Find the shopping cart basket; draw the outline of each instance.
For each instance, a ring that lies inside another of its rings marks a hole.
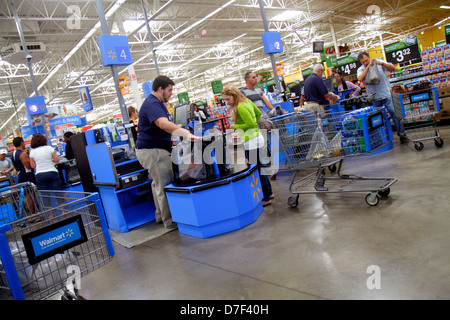
[[[370,192],[366,197],[366,202],[373,206],[378,204],[380,196],[385,197],[389,196],[390,188],[397,180],[396,178],[368,177],[363,177],[350,174],[342,174],[341,170],[344,158],[371,154],[388,145],[392,140],[392,132],[389,128],[385,108],[369,107],[350,112],[328,112],[324,114],[312,113],[292,113],[271,119],[273,128],[279,130],[280,149],[285,153],[286,163],[285,170],[295,170],[289,187],[291,195],[288,200],[288,205],[295,208],[298,204],[299,194],[338,192]],[[317,170],[297,180],[297,170],[305,168],[317,168]],[[326,175],[324,167],[328,167],[333,174],[337,169],[337,174]]]
[[[440,111],[440,107],[437,88],[428,89],[399,94],[397,93],[392,93],[393,104],[396,118],[406,124],[411,123],[405,131],[405,134],[400,137],[401,142],[409,141],[413,142],[416,150],[421,151],[424,147],[423,141],[428,140],[435,140],[435,146],[441,148],[444,143],[437,128],[436,118],[436,114]]]
[[[102,205],[97,193],[37,190],[36,186],[31,183],[24,183],[0,189],[0,299],[5,300],[15,299],[19,300],[28,299],[32,300],[45,299],[60,293],[62,299],[82,299],[78,293],[80,288],[80,279],[112,260],[114,252]]]

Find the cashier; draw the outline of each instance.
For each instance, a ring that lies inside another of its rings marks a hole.
[[[175,229],[177,224],[173,222],[164,187],[172,182],[173,178],[171,150],[172,152],[172,136],[182,136],[190,140],[200,139],[188,131],[173,123],[172,118],[169,113],[166,106],[172,94],[174,83],[170,78],[160,75],[153,80],[153,92],[146,98],[139,111],[138,132],[136,147],[136,157],[143,168],[147,169],[152,180],[152,189],[155,206],[155,222],[164,224],[165,229]]]
[[[304,83],[304,94],[305,98],[304,111],[308,112],[312,112],[316,111],[323,114],[324,112],[324,106],[330,105],[327,98],[331,98],[333,100],[337,100],[341,98],[332,92],[328,92],[323,80],[322,79],[324,72],[324,68],[322,64],[316,64],[313,69],[313,73],[309,76],[307,78]]]

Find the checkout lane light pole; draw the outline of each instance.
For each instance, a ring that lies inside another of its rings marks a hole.
[[[145,8],[143,0],[141,0],[141,4],[144,15],[145,20],[146,24],[147,31],[150,43],[153,56],[153,58],[157,74],[159,77],[160,73],[159,68],[157,60],[156,52],[154,46],[151,30],[149,23],[149,22],[146,9]]]
[[[21,41],[22,45],[26,58],[29,71],[34,90],[36,96],[39,96],[38,88],[36,82],[32,68],[32,64],[31,62],[32,56],[29,54],[23,32],[20,20],[15,6],[13,2],[14,1],[11,1],[11,5],[14,16],[15,21]]]
[[[118,73],[116,65],[111,65],[111,70],[113,77],[116,91],[123,120],[123,123],[129,123],[128,111],[127,110],[124,99],[121,93],[120,88],[118,81]],[[109,29],[107,24],[103,6],[101,0],[96,0],[96,7],[99,17],[102,29],[103,35],[110,35]]]
[[[281,93],[282,91],[281,83],[277,75],[276,70],[275,55],[274,53],[270,53],[270,56],[272,67],[273,72],[276,85],[278,91]],[[260,9],[261,9],[262,18],[264,26],[265,32],[269,32],[269,29],[265,12],[264,6],[264,2],[263,0],[259,0]]]

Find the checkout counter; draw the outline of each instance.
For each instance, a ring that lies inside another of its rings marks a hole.
[[[70,160],[66,160],[63,158],[56,166],[60,177],[62,189],[68,191],[72,191],[83,192],[83,186],[82,186],[80,174],[78,170],[77,164],[75,159]]]
[[[255,221],[263,211],[262,202],[262,189],[257,167],[246,165],[226,165],[217,160],[216,155],[226,154],[226,140],[223,134],[200,141],[202,154],[209,151],[213,163],[205,163],[202,157],[203,176],[188,176],[180,174],[180,165],[174,165],[174,182],[165,187],[166,194],[172,215],[173,221],[178,223],[178,232],[196,237],[205,238],[242,228]],[[111,141],[105,130],[91,129],[71,141],[77,161],[85,157],[88,168],[79,168],[79,173],[84,185],[95,188],[100,195],[107,220],[109,229],[124,233],[132,229],[155,220],[155,209],[151,186],[152,179],[136,158],[133,158],[134,143],[133,139]],[[208,135],[209,129],[223,119],[216,119],[200,123],[190,123],[190,128],[199,127],[204,135]],[[180,152],[181,142],[175,146],[174,152]]]
[[[165,187],[167,197],[173,221],[177,223],[179,232],[185,234],[200,238],[205,238],[240,229],[256,221],[263,210],[262,202],[263,194],[258,171],[256,165],[238,164],[226,164],[227,154],[228,152],[226,134],[217,134],[210,136],[208,130],[218,119],[201,123],[204,140],[195,142],[187,146],[190,153],[188,159],[195,155],[196,149],[195,143],[201,144],[202,162],[197,164],[185,164],[181,163],[173,166],[175,178],[172,184]],[[181,143],[176,146],[173,153],[174,159],[178,159],[178,155],[182,154],[184,149]],[[194,179],[184,173],[186,166],[197,173]],[[198,174],[198,170],[203,170],[202,174]]]

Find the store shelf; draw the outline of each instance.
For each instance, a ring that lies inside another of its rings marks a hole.
[[[434,75],[449,71],[450,71],[450,68],[447,69],[434,72],[428,72],[422,71],[412,74],[398,77],[392,78],[390,80],[390,84],[394,83],[409,80],[422,77]]]

